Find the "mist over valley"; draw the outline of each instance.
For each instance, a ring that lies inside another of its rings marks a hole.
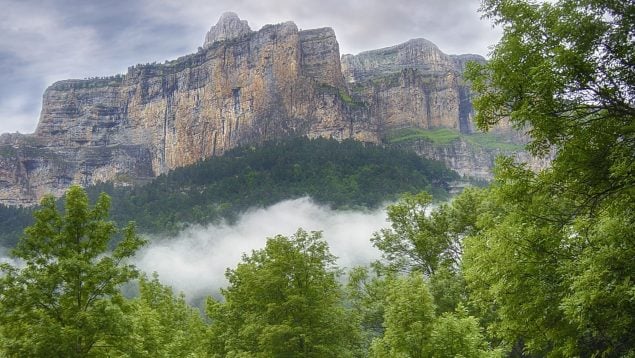
[[[372,210],[334,210],[326,206],[317,204],[308,197],[280,202],[268,207],[249,210],[238,218],[235,223],[229,224],[194,225],[180,232],[175,236],[151,237],[148,245],[140,250],[134,260],[135,264],[148,275],[157,272],[161,281],[171,286],[178,292],[183,291],[188,298],[192,299],[211,294],[217,295],[220,288],[228,286],[224,275],[227,268],[235,268],[243,254],[250,254],[252,250],[264,248],[267,238],[279,235],[291,236],[300,228],[309,231],[322,231],[332,253],[338,257],[337,262],[338,266],[344,269],[359,265],[366,265],[380,257],[380,252],[371,245],[370,238],[374,232],[387,225],[385,207]]]

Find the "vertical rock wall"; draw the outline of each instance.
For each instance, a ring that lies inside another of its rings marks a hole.
[[[234,147],[293,135],[320,136],[380,143],[392,130],[403,128],[449,128],[468,133],[472,131],[469,91],[460,77],[466,61],[481,57],[444,55],[434,44],[422,39],[412,40],[398,46],[341,57],[334,31],[329,28],[300,31],[293,22],[265,26],[255,33],[236,14],[226,13],[210,30],[199,52],[163,63],[132,66],[125,75],[97,79],[60,81],[50,86],[44,93],[41,117],[35,133],[27,135],[0,135],[0,203],[26,205],[35,203],[46,193],[60,195],[73,183],[87,185],[102,181],[112,181],[120,185],[132,185],[143,182],[177,167],[189,165],[207,157],[220,155]]]

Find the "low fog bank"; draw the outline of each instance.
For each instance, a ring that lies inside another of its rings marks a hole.
[[[9,252],[10,250],[4,247],[0,246],[0,264],[7,263],[15,267],[22,267],[22,263],[21,262],[10,257]]]
[[[218,293],[219,289],[226,286],[227,282],[224,275],[227,268],[234,268],[239,262],[243,253],[250,254],[252,250],[263,248],[267,238],[280,234],[287,236],[294,234],[300,227],[307,231],[323,231],[323,236],[329,244],[331,252],[338,257],[337,262],[340,268],[349,268],[356,265],[365,264],[380,257],[380,253],[369,243],[372,233],[387,225],[385,208],[372,211],[351,211],[333,210],[327,207],[317,205],[308,198],[302,198],[282,202],[266,208],[248,211],[233,225],[224,224],[220,225],[196,226],[185,229],[176,237],[161,239],[154,239],[137,254],[136,261],[138,268],[147,273],[157,272],[162,283],[172,286],[176,292],[184,292],[189,299]]]

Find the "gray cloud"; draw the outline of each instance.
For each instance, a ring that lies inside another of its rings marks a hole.
[[[227,268],[235,268],[243,254],[249,254],[252,250],[264,247],[267,238],[280,234],[288,236],[296,232],[300,227],[308,231],[323,231],[323,236],[329,244],[331,252],[338,257],[338,264],[342,269],[366,264],[380,257],[380,253],[369,243],[372,233],[387,225],[385,209],[367,212],[355,211],[336,211],[316,205],[308,198],[280,202],[266,209],[253,210],[243,215],[235,225],[211,225],[203,227],[192,227],[182,232],[176,237],[152,240],[151,244],[139,252],[135,261],[139,268],[149,274],[157,272],[162,283],[172,286],[178,292],[185,292],[188,298],[195,298],[216,293],[227,284],[224,274]]]
[[[2,264],[6,263],[12,266],[17,267],[22,267],[25,265],[22,261],[9,257],[9,250],[1,246],[0,247],[0,264]]]
[[[32,132],[35,128],[41,105],[41,97],[45,87],[57,80],[111,75],[125,72],[127,67],[139,63],[160,62],[193,52],[202,44],[205,33],[224,11],[234,11],[249,22],[253,30],[267,24],[293,20],[303,29],[329,26],[335,29],[343,53],[351,53],[398,44],[412,38],[423,37],[433,41],[446,53],[478,53],[486,56],[488,46],[496,42],[499,33],[491,29],[489,24],[480,20],[477,11],[479,0],[348,0],[272,0],[268,1],[254,0],[107,0],[95,1],[73,0],[0,0],[0,84],[0,132],[16,131]]]

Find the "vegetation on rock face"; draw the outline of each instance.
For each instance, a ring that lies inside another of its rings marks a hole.
[[[385,141],[390,144],[398,144],[422,140],[428,141],[438,145],[447,145],[460,140],[463,140],[477,148],[482,148],[487,150],[520,151],[525,147],[521,144],[512,142],[503,136],[492,133],[483,132],[467,134],[463,134],[456,130],[445,128],[432,129],[408,128],[393,130],[387,136]]]
[[[429,140],[436,144],[448,144],[460,138],[460,132],[445,128],[427,130],[416,128],[404,128],[402,129],[394,130],[387,136],[386,141],[389,143],[399,143],[422,139]]]

